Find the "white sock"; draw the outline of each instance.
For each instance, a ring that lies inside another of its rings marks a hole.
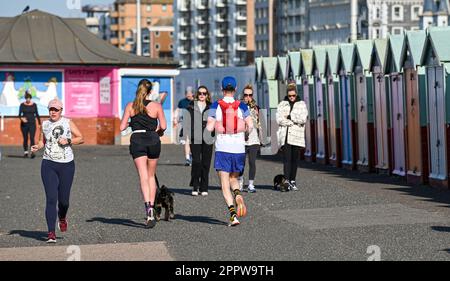
[[[187,160],[190,160],[190,154],[186,154],[186,156],[185,156]]]
[[[244,180],[243,176],[240,176],[238,180],[241,182],[245,181]]]
[[[249,180],[249,186],[254,186],[254,180]]]

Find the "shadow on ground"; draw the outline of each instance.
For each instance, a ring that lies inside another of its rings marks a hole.
[[[358,171],[350,171],[343,168],[339,168],[329,165],[307,162],[303,160],[299,162],[299,168],[312,170],[324,173],[330,174],[356,182],[374,183],[390,185],[391,186],[396,186],[395,188],[387,187],[385,189],[401,192],[419,198],[423,201],[435,202],[440,203],[444,203],[444,207],[450,208],[450,190],[435,188],[425,185],[419,185],[415,186],[407,184],[405,178],[393,176],[387,176],[382,174],[370,173],[362,173]],[[277,162],[282,165],[282,157],[281,153],[276,155],[268,155],[260,156],[257,158],[266,161]]]
[[[142,223],[138,223],[134,221],[129,219],[115,218],[109,218],[95,217],[85,221],[89,223],[95,222],[99,222],[104,224],[119,225],[130,227],[139,228],[146,228],[146,225]]]
[[[442,232],[450,232],[450,227],[446,226],[432,226],[431,229],[435,231]]]
[[[46,241],[47,239],[47,232],[40,231],[36,231],[18,230],[13,230],[9,232],[8,235],[18,235],[25,238],[29,238],[34,239],[38,241]],[[57,239],[62,239],[59,237],[57,237]]]
[[[175,216],[176,221],[177,220],[182,220],[190,222],[196,222],[209,224],[222,225],[228,225],[226,222],[215,219],[210,217],[204,216],[188,216],[177,214]]]

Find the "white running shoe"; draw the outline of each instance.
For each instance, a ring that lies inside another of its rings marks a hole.
[[[192,196],[198,196],[199,194],[199,192],[195,190],[193,191],[192,192]]]
[[[208,192],[201,192],[201,196],[208,196]]]
[[[251,193],[255,193],[256,191],[256,189],[254,185],[249,185],[248,188],[248,192]]]

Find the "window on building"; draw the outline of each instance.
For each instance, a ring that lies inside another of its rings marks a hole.
[[[162,11],[165,11],[163,12],[167,11],[167,4],[163,4],[162,7]]]
[[[156,37],[159,37],[160,36],[160,32],[158,31],[156,31],[155,34]]]
[[[403,6],[399,5],[394,5],[392,8],[392,19],[395,21],[402,21],[403,19]]]
[[[392,30],[392,34],[397,35],[399,35],[403,33],[403,27],[393,27]]]
[[[147,5],[146,7],[146,11],[149,12],[151,12],[152,8],[152,6],[151,5]]]
[[[121,12],[125,12],[125,5],[120,5],[119,8],[120,13]]]
[[[170,37],[173,37],[173,31],[170,31],[169,35],[170,33]]]
[[[147,25],[151,25],[152,21],[152,19],[153,18],[149,17],[146,19]]]
[[[381,17],[381,10],[378,6],[376,9],[375,7],[374,19],[380,19]]]
[[[414,5],[413,7],[412,5],[411,12],[411,17],[413,21],[418,21],[420,18],[421,13],[422,15],[422,10],[423,10],[422,6],[418,5]]]
[[[173,44],[170,44],[169,47],[170,50],[173,50]]]
[[[371,39],[376,39],[381,38],[381,32],[380,28],[374,28],[373,31],[373,36],[372,34],[373,38]]]
[[[155,44],[155,49],[158,50],[160,49],[160,45],[159,44]]]

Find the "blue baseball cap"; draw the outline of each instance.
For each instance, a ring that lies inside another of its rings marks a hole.
[[[222,89],[225,90],[235,90],[237,87],[237,83],[235,78],[230,76],[226,76],[228,77],[223,78],[222,83]]]

